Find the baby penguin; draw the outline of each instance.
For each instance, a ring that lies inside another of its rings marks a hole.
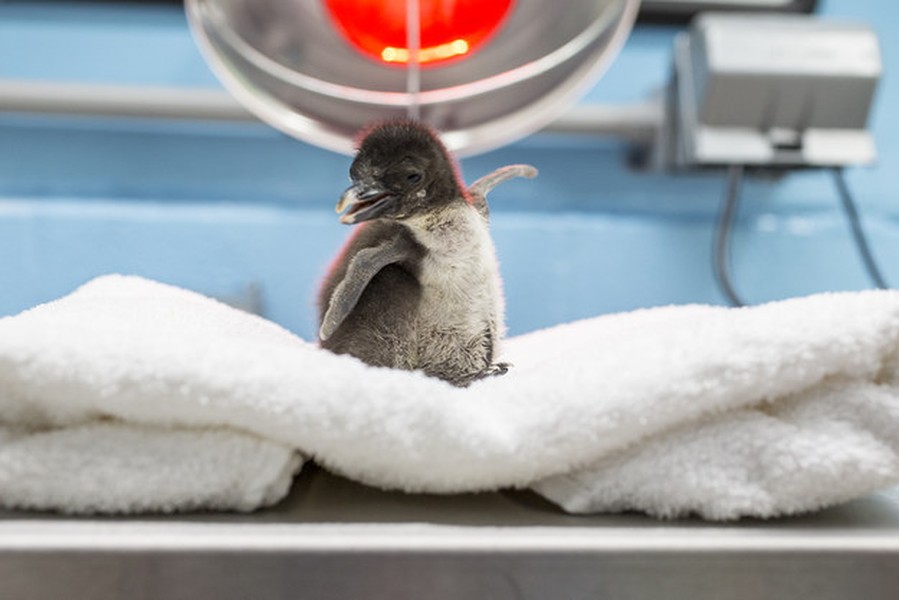
[[[489,234],[486,194],[499,183],[516,176],[535,177],[537,170],[527,165],[506,166],[478,180],[467,191],[460,181],[455,164],[434,131],[415,121],[391,121],[374,127],[364,135],[350,170],[352,184],[342,195],[336,207],[343,224],[361,224],[337,256],[319,293],[320,346],[338,354],[350,354],[372,365],[420,371],[462,387],[484,376],[505,373],[509,365],[495,362],[499,341],[504,332],[504,301],[495,251]]]

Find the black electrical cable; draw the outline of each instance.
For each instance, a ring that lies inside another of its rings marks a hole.
[[[722,201],[714,242],[714,271],[717,284],[730,305],[737,307],[746,306],[744,302],[734,289],[730,274],[730,239],[733,231],[739,204],[744,169],[743,165],[731,165],[728,171],[726,191]],[[867,272],[878,289],[890,289],[883,276],[872,253],[861,222],[858,209],[846,182],[842,168],[832,168],[835,183],[841,202],[850,224],[854,240]]]
[[[735,290],[730,277],[730,239],[737,212],[744,170],[743,165],[731,165],[728,171],[726,192],[722,200],[714,243],[714,270],[716,281],[721,291],[732,306],[739,307],[746,305]]]
[[[890,289],[881,273],[871,251],[864,231],[862,227],[857,206],[852,197],[845,179],[842,168],[837,167],[832,170],[836,187],[838,191],[844,209],[852,229],[853,237],[866,269],[871,279],[878,289]]]

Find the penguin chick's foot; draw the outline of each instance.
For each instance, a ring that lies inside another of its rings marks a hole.
[[[509,368],[514,366],[510,363],[503,362],[490,365],[482,371],[458,379],[446,378],[444,379],[456,387],[467,387],[473,382],[490,377],[503,375],[508,372]]]
[[[500,376],[505,374],[508,372],[509,368],[513,366],[512,363],[502,362],[500,363],[496,363],[491,365],[481,373],[480,377],[482,378],[492,376]]]

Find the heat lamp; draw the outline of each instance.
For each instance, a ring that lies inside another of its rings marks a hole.
[[[442,132],[445,145],[462,156],[496,148],[535,131],[553,120],[594,84],[622,45],[636,17],[639,0],[566,0],[560,4],[538,0],[186,0],[192,29],[210,65],[233,95],[261,119],[292,136],[335,151],[352,153],[356,132],[373,121],[405,117],[418,118]]]

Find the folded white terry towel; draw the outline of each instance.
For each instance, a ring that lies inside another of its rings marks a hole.
[[[483,380],[463,390],[417,373],[372,368],[350,357],[332,355],[270,323],[191,292],[134,277],[109,276],[94,280],[69,296],[0,321],[0,505],[77,512],[169,511],[203,507],[248,510],[279,500],[305,456],[351,478],[384,488],[445,493],[529,486],[571,512],[638,510],[665,517],[691,513],[714,519],[790,514],[838,503],[899,482],[899,292],[827,294],[738,310],[707,306],[669,307],[601,317],[508,339],[503,357],[516,365],[507,375]]]

